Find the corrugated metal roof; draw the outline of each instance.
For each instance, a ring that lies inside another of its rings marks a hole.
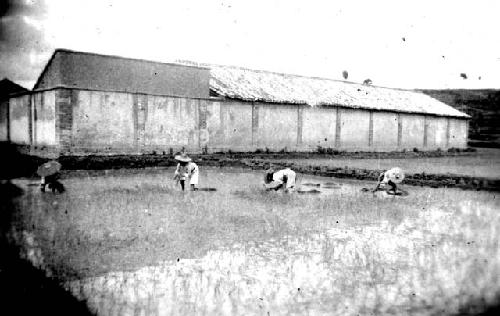
[[[357,108],[437,115],[441,116],[470,117],[452,107],[429,96],[419,92],[370,86],[342,81],[322,78],[308,77],[248,69],[238,67],[202,64],[211,68],[210,88],[219,95],[224,97],[251,101],[257,101],[277,103],[304,104],[312,106],[340,106],[352,108]]]

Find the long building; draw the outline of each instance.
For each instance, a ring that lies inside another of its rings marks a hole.
[[[11,96],[0,105],[7,117],[0,120],[0,135],[8,135],[2,140],[28,146],[34,151],[76,155],[94,153],[125,154],[169,151],[184,147],[191,152],[278,150],[299,151],[316,151],[318,147],[350,151],[388,151],[410,149],[428,150],[466,147],[469,116],[445,104],[420,92],[378,87],[322,78],[308,77],[218,65],[191,65],[184,63],[164,63],[59,49],[54,53],[39,77],[32,91]]]

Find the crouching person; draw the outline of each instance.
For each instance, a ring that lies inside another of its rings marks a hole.
[[[186,180],[189,180],[190,188],[193,192],[194,191],[198,190],[199,174],[199,169],[196,163],[192,162],[192,159],[184,153],[175,156],[174,159],[178,162],[177,167],[174,174],[174,178],[180,185],[182,190],[185,191],[185,186]]]
[[[377,191],[381,187],[385,188],[388,193],[393,190],[393,194],[396,194],[398,189],[396,184],[400,184],[403,181],[404,177],[404,173],[400,168],[396,167],[383,172],[379,175],[377,185],[372,191],[373,192]],[[391,188],[387,188],[388,185]]]
[[[60,173],[57,173],[52,175],[44,177],[41,177],[41,191],[44,192],[46,191],[46,187],[52,191],[52,194],[56,192],[61,193],[65,191],[64,185],[59,181],[60,177]]]
[[[50,161],[40,166],[37,170],[38,175],[41,177],[40,187],[40,191],[45,192],[47,186],[54,193],[56,192],[61,193],[65,191],[63,184],[59,181],[60,177],[60,173],[61,165],[56,161]]]
[[[274,169],[269,168],[266,172],[264,182],[265,182],[264,186],[265,186],[267,190],[273,190],[277,191],[283,188],[285,192],[290,192],[295,189],[296,179],[296,173],[289,168],[282,169],[277,171],[272,170]]]

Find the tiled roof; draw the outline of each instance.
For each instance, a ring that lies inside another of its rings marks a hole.
[[[437,115],[441,116],[468,117],[468,115],[459,111],[452,107],[429,96],[419,92],[370,86],[342,81],[322,78],[308,77],[248,69],[230,66],[211,65],[203,64],[211,69],[210,89],[218,95],[229,98],[251,101],[258,101],[275,103],[304,104],[312,106],[339,106],[357,108]]]

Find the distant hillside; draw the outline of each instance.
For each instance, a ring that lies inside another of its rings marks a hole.
[[[451,89],[449,90],[420,90],[420,91],[453,107],[468,114],[472,117],[469,127],[469,145],[477,147],[500,147],[500,90],[493,90],[489,89],[481,90],[473,90]]]

